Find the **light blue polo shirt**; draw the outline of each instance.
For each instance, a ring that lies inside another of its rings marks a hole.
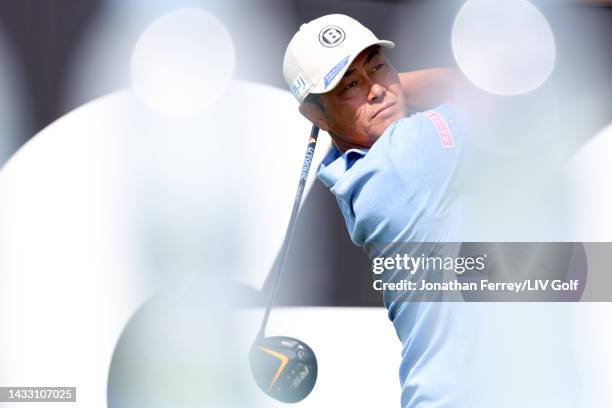
[[[391,124],[370,149],[350,149],[342,154],[334,147],[321,163],[317,175],[336,197],[352,241],[363,248],[371,259],[378,256],[389,256],[383,243],[418,242],[457,242],[461,226],[461,199],[455,191],[456,174],[462,157],[464,135],[458,110],[447,103],[435,109],[398,120]],[[446,406],[453,401],[460,407],[465,398],[461,387],[450,387],[459,366],[464,363],[462,356],[456,356],[455,351],[465,347],[461,330],[455,330],[452,304],[392,299],[385,294],[384,299],[391,320],[404,347],[400,372],[403,408],[416,407],[420,401],[428,401],[428,407]]]
[[[388,314],[403,345],[399,374],[402,387],[402,408],[472,407],[477,408],[530,406],[570,408],[579,404],[576,375],[569,358],[558,358],[568,353],[558,331],[542,324],[551,325],[556,315],[547,303],[520,309],[513,304],[415,301],[409,297],[398,300],[384,293],[383,298]],[[364,249],[370,258],[392,255],[393,247],[384,243],[461,242],[463,214],[467,205],[461,194],[461,163],[464,156],[465,122],[458,109],[449,103],[431,110],[398,120],[391,124],[370,149],[350,149],[342,154],[334,147],[320,165],[317,175],[336,197],[352,240]],[[534,381],[529,373],[537,373]],[[443,245],[443,251],[451,246]]]
[[[464,139],[457,110],[451,105],[443,105],[434,110],[403,118],[392,123],[370,149],[351,149],[342,154],[334,147],[324,159],[318,169],[318,177],[336,197],[353,242],[368,251],[369,244],[379,242],[446,242],[456,240],[459,230],[459,201],[453,195],[453,182],[462,154]]]

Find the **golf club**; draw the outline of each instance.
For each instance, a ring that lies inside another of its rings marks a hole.
[[[316,382],[317,374],[317,360],[313,351],[307,344],[297,339],[283,336],[265,337],[265,330],[280,284],[280,280],[285,264],[287,254],[292,238],[303,193],[316,146],[319,129],[313,125],[308,144],[292,211],[273,279],[271,293],[257,337],[250,350],[250,363],[253,376],[255,381],[262,391],[273,398],[283,402],[292,403],[300,401],[310,394]]]

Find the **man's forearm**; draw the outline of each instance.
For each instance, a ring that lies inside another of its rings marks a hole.
[[[435,68],[402,73],[399,74],[401,86],[409,109],[416,112],[432,108],[442,103],[453,99],[454,94],[459,86],[465,79],[457,69]]]

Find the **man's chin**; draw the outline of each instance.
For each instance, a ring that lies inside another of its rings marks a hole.
[[[376,139],[382,135],[391,124],[400,119],[406,116],[402,114],[396,114],[387,118],[379,125],[377,125],[376,130],[372,133],[378,135]]]

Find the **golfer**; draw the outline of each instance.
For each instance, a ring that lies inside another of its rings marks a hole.
[[[451,70],[435,69],[399,74],[385,56],[385,50],[395,47],[392,42],[380,40],[368,29],[355,20],[345,15],[334,14],[321,17],[301,26],[288,45],[284,60],[283,73],[292,93],[299,102],[299,111],[315,125],[329,133],[334,146],[321,163],[317,175],[336,197],[352,241],[364,249],[371,259],[384,253],[385,249],[380,243],[456,241],[460,228],[461,201],[453,192],[453,184],[461,158],[464,136],[459,112],[451,105],[445,104],[460,76]],[[402,386],[402,408],[425,406],[431,407],[464,406],[469,399],[464,395],[456,374],[467,357],[456,352],[462,348],[462,328],[454,325],[451,306],[444,303],[414,302],[385,296],[385,304],[398,335],[404,346],[400,374]]]

